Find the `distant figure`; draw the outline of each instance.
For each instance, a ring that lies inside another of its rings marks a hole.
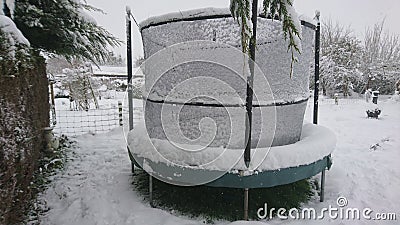
[[[372,102],[375,104],[377,104],[379,93],[379,91],[373,91],[372,94]]]
[[[371,98],[372,94],[372,90],[371,89],[367,89],[365,92],[365,98],[366,102],[369,102]]]
[[[77,105],[73,97],[71,96],[69,96],[70,106],[70,110],[75,111],[79,110],[78,109]]]
[[[338,105],[338,95],[339,97],[338,93],[335,93],[334,96],[335,104]]]

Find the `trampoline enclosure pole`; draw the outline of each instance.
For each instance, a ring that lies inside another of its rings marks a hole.
[[[320,192],[321,190],[320,197],[320,202],[323,202],[324,200],[324,194],[325,178],[325,168],[324,168],[321,174],[321,188]]]
[[[249,190],[250,189],[246,188],[244,190],[244,220],[248,221],[246,220],[248,220],[248,216],[249,202]]]
[[[129,117],[129,130],[133,130],[133,115],[132,88],[132,50],[131,29],[131,12],[129,8],[127,6],[126,13],[127,11],[126,19],[127,49],[127,59],[128,87],[128,97]]]
[[[150,206],[153,207],[154,207],[153,200],[153,179],[152,175],[149,174],[149,196]]]
[[[246,107],[247,117],[245,121],[246,125],[245,130],[245,145],[246,143],[244,154],[244,161],[247,168],[249,167],[251,159],[251,144],[252,122],[252,113],[253,91],[253,86],[254,72],[255,62],[256,52],[255,54],[256,46],[256,36],[257,26],[258,4],[258,0],[253,0],[252,5],[252,18],[251,18],[253,26],[252,29],[252,36],[250,40],[250,57],[249,61],[250,75],[247,79],[247,88],[246,103]]]
[[[320,83],[319,76],[319,67],[320,47],[320,23],[319,18],[320,14],[318,11],[316,14],[317,23],[315,39],[315,65],[314,70],[315,68],[314,75],[314,102],[313,119],[313,123],[316,124],[318,123],[318,112],[319,84]]]
[[[320,81],[319,74],[319,67],[320,47],[320,22],[319,20],[320,14],[317,10],[315,17],[317,21],[315,40],[315,65],[314,94],[314,104],[313,119],[313,123],[316,124],[318,123],[318,110],[319,88]],[[321,179],[320,198],[320,202],[324,202],[324,196],[325,176],[325,169],[324,167],[321,173]]]

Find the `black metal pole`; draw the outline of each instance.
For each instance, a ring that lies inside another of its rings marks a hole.
[[[320,195],[320,202],[323,202],[324,201],[324,197],[325,183],[325,167],[321,173],[321,180]]]
[[[252,18],[251,18],[253,26],[252,31],[252,35],[249,46],[250,48],[250,58],[249,63],[250,71],[250,75],[247,79],[247,88],[246,105],[247,117],[246,121],[245,140],[246,145],[244,153],[244,159],[246,167],[249,167],[251,159],[251,146],[252,116],[252,112],[253,90],[254,70],[255,64],[255,60],[256,38],[257,24],[258,4],[258,0],[253,0],[252,5]]]
[[[154,208],[153,193],[153,178],[151,174],[149,174],[149,196],[150,206]]]
[[[319,21],[320,14],[321,13],[317,12],[315,17],[317,21],[316,31],[315,42],[315,69],[314,90],[314,104],[313,119],[313,123],[316,124],[318,123],[318,107],[319,101],[318,103],[319,95],[319,86],[320,82],[319,75],[319,67],[320,47],[320,19]],[[320,202],[324,201],[325,178],[325,167],[321,172],[321,179],[320,198]]]
[[[128,87],[128,97],[129,117],[129,130],[133,130],[133,117],[132,112],[133,114],[132,89],[132,83],[131,85],[132,79],[132,50],[131,29],[131,12],[129,8],[127,6],[126,13],[127,13],[126,17],[126,21],[127,49],[127,59]]]
[[[249,203],[249,190],[250,189],[246,188],[244,190],[244,220],[247,221],[248,219]]]
[[[319,82],[320,84],[319,75],[319,67],[320,47],[320,24],[319,17],[320,15],[318,11],[316,15],[317,23],[315,41],[315,62],[314,91],[314,104],[313,119],[313,123],[316,124],[318,123],[318,109],[319,89]]]

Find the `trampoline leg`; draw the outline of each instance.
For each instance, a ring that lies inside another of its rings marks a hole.
[[[149,196],[150,206],[153,207],[154,207],[153,200],[153,178],[149,173]]]
[[[324,200],[324,194],[325,178],[325,168],[324,168],[321,174],[321,182],[320,197],[320,202],[323,202]]]
[[[248,218],[248,206],[249,206],[248,202],[249,198],[249,193],[248,195],[249,190],[250,189],[246,188],[244,190],[244,220],[246,220],[247,222]]]
[[[133,175],[135,172],[135,166],[133,162],[131,162],[131,171]]]

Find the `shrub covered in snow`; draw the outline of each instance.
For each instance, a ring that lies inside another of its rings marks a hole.
[[[75,105],[74,109],[79,110],[88,110],[91,106],[93,102],[97,108],[97,101],[98,93],[97,89],[93,87],[93,81],[91,77],[92,76],[91,65],[89,64],[87,65],[83,65],[78,68],[71,69],[67,68],[64,69],[62,73],[66,75],[66,79],[63,80],[63,84],[64,88],[68,90],[70,99]]]
[[[17,28],[13,21],[9,18],[3,15],[0,15],[0,61],[2,62],[2,66],[0,68],[0,76],[14,76],[14,74],[18,72],[19,66],[26,63],[26,56],[28,56],[30,51],[29,44],[27,40]]]
[[[43,127],[48,126],[48,115],[49,109],[48,104],[47,81],[44,60],[35,52],[29,47],[29,43],[10,18],[5,16],[0,13],[0,203],[0,224],[18,224],[23,218],[24,212],[30,205],[26,202],[30,200],[32,193],[30,186],[40,153],[43,146],[41,136]],[[8,6],[11,1],[6,1]]]
[[[30,184],[33,178],[33,174],[37,169],[37,161],[44,146],[42,136],[43,128],[49,125],[49,103],[47,85],[48,81],[46,76],[44,59],[30,51],[26,51],[31,55],[20,54],[16,54],[15,59],[4,60],[0,60],[0,130],[0,224],[16,224],[20,222],[25,214],[25,210],[29,207],[29,201],[33,194]]]
[[[400,47],[399,36],[383,32],[383,22],[377,24],[372,28],[367,29],[363,42],[354,35],[351,30],[337,23],[335,24],[329,20],[322,23],[321,36],[321,43],[320,82],[324,95],[328,95],[332,97],[335,92],[343,93],[344,96],[350,96],[352,92],[362,93],[369,89],[379,90],[383,94],[393,94],[396,88],[395,84],[398,80],[400,76]]]
[[[37,163],[44,146],[42,142],[43,128],[49,126],[49,102],[48,83],[44,58],[40,56],[40,52],[55,53],[70,58],[83,58],[95,61],[101,61],[108,57],[108,45],[114,46],[120,43],[116,38],[99,25],[85,12],[96,9],[78,0],[21,0],[14,2],[14,0],[0,1],[0,133],[0,224],[18,224],[22,222],[25,211],[29,206],[29,201],[32,197],[31,182],[33,178],[33,174],[37,169]]]

